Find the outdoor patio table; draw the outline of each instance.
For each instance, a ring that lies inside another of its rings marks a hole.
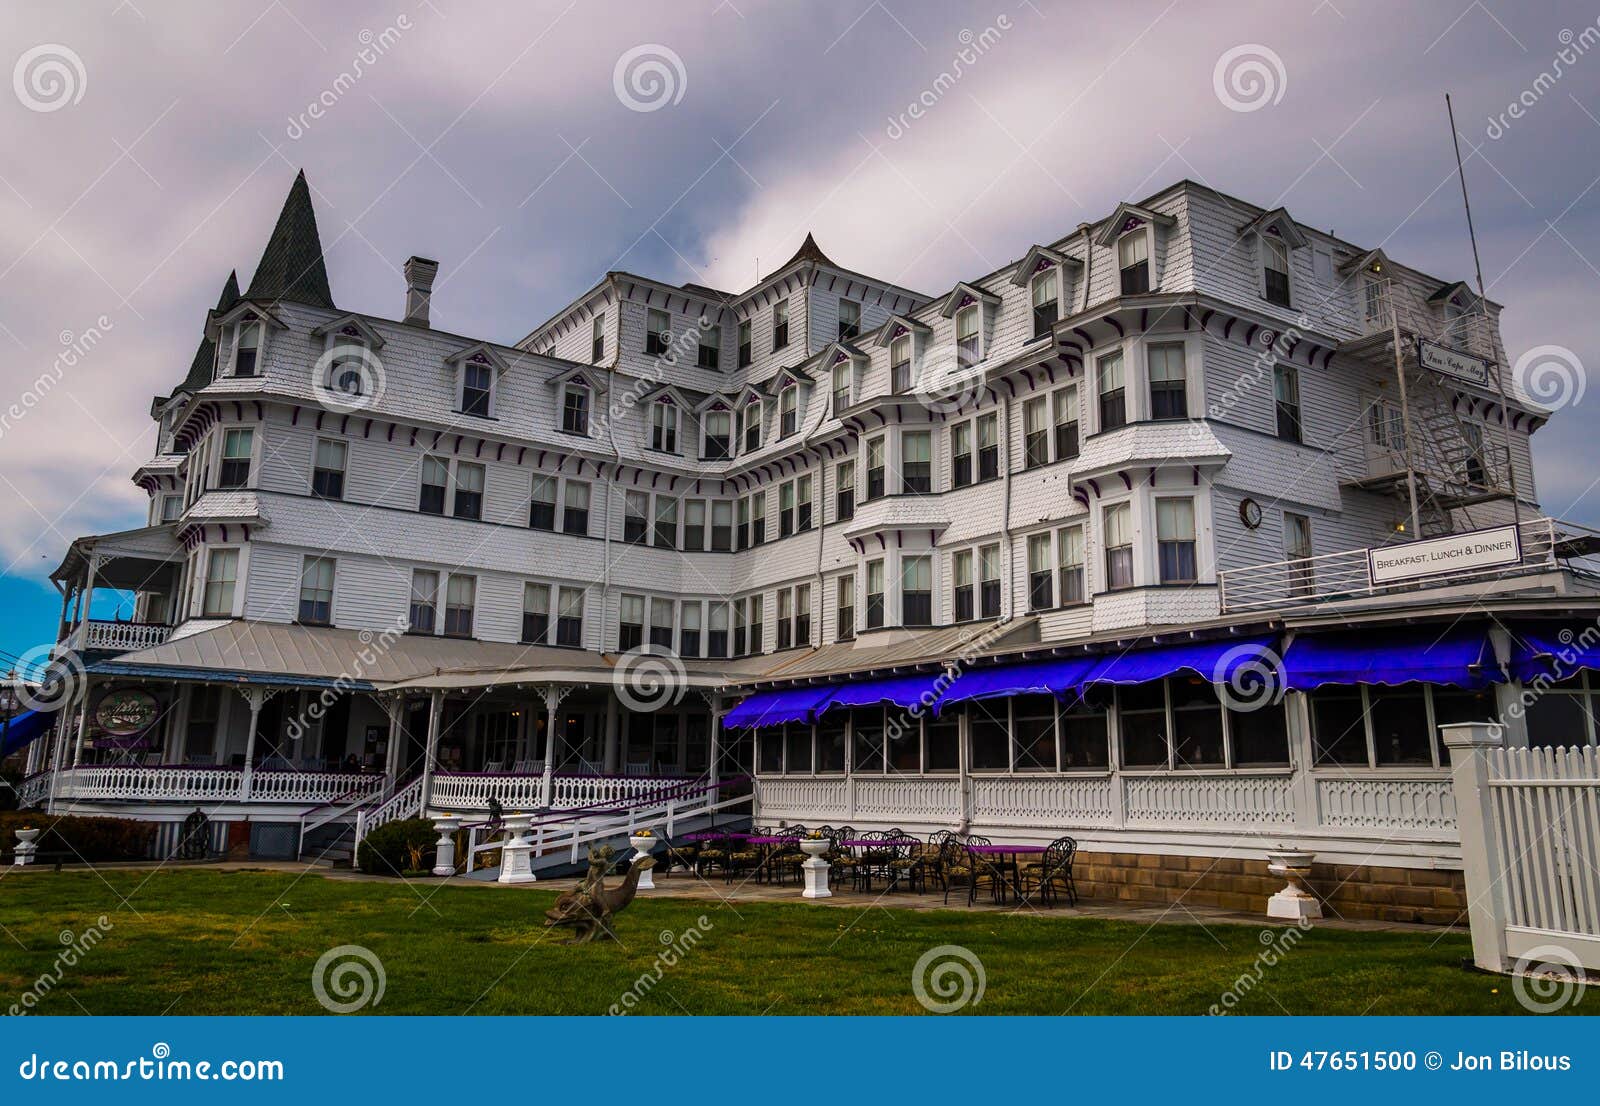
[[[690,841],[697,841],[727,839],[748,840],[752,835],[745,833],[714,831],[700,831],[683,835],[681,840]]]
[[[765,845],[773,845],[794,843],[800,840],[799,835],[775,835],[749,836],[745,835],[745,839],[754,844]]]
[[[921,843],[915,838],[902,838],[891,840],[880,840],[850,839],[839,842],[842,846],[858,848],[866,848],[888,846],[914,846]]]
[[[1021,889],[1019,856],[1044,854],[1047,850],[1047,846],[1026,844],[991,844],[969,846],[971,852],[982,855],[999,857],[998,866],[1009,875],[1013,890],[1019,902],[1025,900]]]

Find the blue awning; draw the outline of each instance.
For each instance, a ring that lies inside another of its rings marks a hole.
[[[1583,669],[1600,669],[1600,637],[1593,624],[1564,626],[1553,624],[1512,627],[1514,641],[1510,665],[1512,677],[1524,683],[1565,680]]]
[[[1228,682],[1241,667],[1276,666],[1278,654],[1272,637],[1249,637],[1203,642],[1186,642],[1132,650],[1100,657],[1082,683],[1139,684],[1187,673],[1215,682]]]
[[[952,677],[943,669],[933,672],[904,676],[856,680],[833,688],[830,695],[818,712],[818,716],[836,708],[862,707],[887,704],[906,709],[921,705],[924,709],[931,708],[951,681]]]
[[[828,687],[801,687],[792,689],[758,692],[747,697],[728,712],[723,721],[724,727],[732,729],[772,726],[796,722],[810,723],[813,719],[813,713],[835,689]]]
[[[0,732],[0,759],[15,753],[49,731],[55,718],[55,714],[26,709],[4,724],[3,732]]]
[[[1295,637],[1284,658],[1285,687],[1306,692],[1327,685],[1375,684],[1392,686],[1416,682],[1480,689],[1502,679],[1485,627],[1460,625],[1452,627],[1396,627]]]
[[[1028,694],[1048,694],[1064,697],[1081,689],[1085,679],[1099,661],[1098,657],[1085,656],[1014,664],[1004,664],[964,671],[949,687],[936,706],[936,713],[942,712],[946,707],[968,701]]]

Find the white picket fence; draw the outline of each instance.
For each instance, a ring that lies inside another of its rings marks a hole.
[[[1444,727],[1445,740],[1451,751],[1475,961],[1486,970],[1503,971],[1548,965],[1600,971],[1600,750],[1590,746],[1575,748],[1502,748],[1498,727],[1478,723]]]

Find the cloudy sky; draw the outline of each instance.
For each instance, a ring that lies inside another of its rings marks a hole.
[[[1563,410],[1535,440],[1540,494],[1550,513],[1600,525],[1593,396],[1578,365],[1600,366],[1600,50],[1592,5],[1482,0],[1403,4],[1354,0],[954,3],[896,0],[604,2],[168,3],[157,0],[10,1],[0,16],[9,87],[0,94],[0,386],[0,454],[0,660],[52,640],[59,601],[45,578],[73,536],[140,524],[146,500],[127,477],[153,447],[148,401],[183,377],[209,306],[231,267],[245,284],[296,169],[305,167],[314,192],[335,299],[344,307],[393,317],[402,311],[401,261],[418,253],[442,262],[433,315],[441,327],[511,343],[612,268],[737,288],[793,252],[808,229],[837,261],[933,294],[1183,176],[1272,207],[1445,278],[1473,278],[1442,95],[1453,92],[1490,296],[1506,305],[1503,326],[1510,354],[1557,346]],[[93,350],[62,360],[92,332]]]

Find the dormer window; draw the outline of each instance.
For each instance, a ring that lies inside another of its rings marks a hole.
[[[1390,312],[1388,301],[1387,282],[1375,268],[1363,278],[1364,318],[1369,327],[1388,324]]]
[[[1269,303],[1284,307],[1291,307],[1290,274],[1290,253],[1288,244],[1275,234],[1268,233],[1261,236],[1264,296]]]
[[[861,302],[841,298],[839,302],[838,315],[838,336],[840,340],[849,340],[858,337],[860,330]]]
[[[702,432],[703,436],[702,455],[705,460],[727,460],[731,454],[731,430],[732,414],[726,407],[717,406],[707,411],[702,420]]]
[[[592,338],[591,359],[593,363],[598,364],[603,360],[605,348],[604,329],[605,315],[596,315],[593,320],[592,329]]]
[[[1031,283],[1031,293],[1033,328],[1033,337],[1037,339],[1049,333],[1058,319],[1059,311],[1058,286],[1058,274],[1056,269],[1052,268],[1041,272],[1034,277]]]
[[[789,300],[782,300],[773,306],[773,350],[776,351],[787,346],[789,339],[788,333],[789,313]]]
[[[648,312],[645,352],[649,356],[664,356],[669,348],[671,339],[670,330],[670,318],[665,311],[653,309]]]
[[[1117,242],[1121,288],[1121,294],[1126,295],[1144,294],[1150,291],[1149,236],[1142,225],[1129,230]]]
[[[956,342],[958,363],[963,367],[976,363],[980,360],[980,309],[978,304],[973,303],[959,309],[955,316]]]
[[[833,413],[837,416],[851,405],[851,378],[852,366],[848,360],[840,360],[835,363],[832,370],[832,391]]]
[[[786,438],[797,432],[799,387],[791,381],[780,393],[779,402],[779,412],[780,416],[779,437]]]
[[[493,368],[487,361],[473,359],[463,364],[462,375],[461,413],[480,417],[489,417],[493,384]]]
[[[255,377],[258,373],[258,359],[262,328],[261,323],[254,319],[248,319],[238,324],[234,358],[233,375],[239,377]]]
[[[697,367],[714,370],[720,368],[720,353],[721,333],[720,326],[713,325],[701,328],[697,356]]]
[[[327,387],[335,395],[356,398],[362,396],[364,389],[364,366],[369,355],[365,343],[358,337],[342,335],[336,339],[328,371]]]
[[[589,432],[590,390],[586,385],[575,383],[563,384],[562,399],[562,430],[568,433],[587,436]]]
[[[680,415],[677,405],[670,399],[661,399],[652,405],[651,416],[651,448],[656,451],[667,453],[678,453],[677,445]]]
[[[895,394],[902,394],[910,391],[912,387],[912,338],[910,334],[902,334],[894,339],[890,345],[891,390]],[[967,309],[975,314],[977,309],[973,308]]]
[[[748,319],[739,323],[738,330],[738,339],[739,345],[737,357],[738,368],[748,367],[752,361],[752,325]]]
[[[742,448],[745,453],[753,453],[761,448],[761,433],[762,413],[760,400],[751,399],[740,409],[740,434],[742,441]]]

